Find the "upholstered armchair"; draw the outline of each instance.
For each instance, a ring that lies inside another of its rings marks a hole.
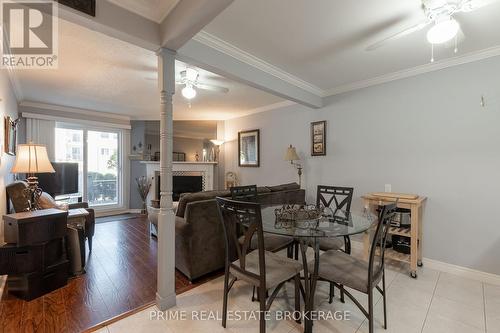
[[[85,237],[88,239],[89,251],[92,251],[92,240],[95,230],[95,214],[93,209],[88,207],[88,203],[84,202],[68,204],[58,204],[48,193],[44,192],[40,198],[39,203],[42,209],[56,208],[65,210],[72,209],[83,208],[89,212],[89,214],[86,218],[85,227]],[[28,186],[26,182],[22,181],[16,181],[6,186],[8,204],[10,200],[13,211],[18,212],[26,211],[29,207],[28,199],[24,196],[24,191]],[[7,207],[10,207],[9,203]]]

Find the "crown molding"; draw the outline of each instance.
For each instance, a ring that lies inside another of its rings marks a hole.
[[[205,45],[247,64],[276,77],[286,82],[299,88],[321,97],[325,97],[325,91],[318,87],[295,76],[247,52],[242,50],[235,46],[203,30],[193,37],[193,39]]]
[[[57,111],[61,111],[69,113],[78,114],[89,116],[93,116],[103,118],[103,117],[111,119],[126,121],[130,121],[131,119],[130,117],[113,113],[96,111],[85,109],[66,106],[45,103],[29,101],[23,101],[19,103],[19,107],[26,107],[37,108],[47,110]]]
[[[472,52],[462,55],[437,61],[433,63],[430,63],[404,70],[383,75],[365,80],[350,83],[336,87],[327,91],[326,97],[340,94],[365,88],[415,76],[452,67],[486,59],[491,57],[500,56],[500,46],[493,47],[474,52]]]
[[[287,100],[283,101],[267,105],[249,110],[233,117],[229,117],[223,120],[228,120],[240,118],[259,113],[264,112],[270,111],[286,107],[298,104],[298,103],[292,101]]]

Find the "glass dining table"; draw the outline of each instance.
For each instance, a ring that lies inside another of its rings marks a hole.
[[[376,220],[375,216],[369,213],[356,214],[338,210],[338,211],[322,214],[320,218],[295,220],[284,220],[277,217],[277,213],[281,210],[283,206],[270,206],[262,208],[261,213],[264,233],[293,237],[299,245],[303,264],[304,274],[303,280],[304,310],[304,333],[312,333],[314,305],[314,296],[317,284],[320,255],[319,241],[324,238],[328,238],[349,236],[366,232]],[[309,266],[306,253],[310,246],[314,251],[314,259],[313,264]]]

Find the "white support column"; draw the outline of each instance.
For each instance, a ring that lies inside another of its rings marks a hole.
[[[161,95],[160,136],[160,175],[161,179],[160,190],[160,210],[158,218],[158,270],[156,302],[159,309],[163,311],[176,305],[175,285],[175,218],[173,210],[172,189],[173,128],[173,108],[172,99],[175,92],[175,52],[167,49],[162,48],[158,53],[158,66],[159,88]]]

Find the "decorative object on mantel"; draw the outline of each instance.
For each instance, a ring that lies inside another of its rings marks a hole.
[[[316,122],[311,122],[311,156],[326,156],[326,121],[320,121]]]
[[[95,17],[96,5],[96,0],[56,0],[60,3],[64,5],[72,8],[76,10],[84,13],[91,16]]]
[[[238,133],[238,165],[241,167],[260,167],[260,129],[254,129],[256,130],[242,131]]]
[[[173,161],[176,162],[182,162],[186,161],[186,154],[183,152],[173,152]]]
[[[230,171],[225,173],[225,189],[230,189],[231,187],[238,186],[238,181],[236,173]]]
[[[212,140],[210,140],[213,144],[215,146],[214,161],[214,162],[218,162],[219,161],[220,147],[226,142],[222,140],[218,140],[214,139]]]
[[[17,130],[17,124],[19,123],[19,119],[13,120],[10,116],[6,116],[4,122],[5,120],[4,127],[4,145],[5,153],[9,154],[10,155],[15,155],[16,153]]]
[[[296,151],[296,148],[291,145],[287,148],[287,149],[285,157],[285,161],[290,161],[291,165],[295,167],[298,171],[299,181],[299,186],[301,186],[302,167],[300,163],[294,162],[296,161],[300,161],[300,157],[298,155]]]
[[[141,214],[143,215],[147,215],[147,197],[149,193],[151,187],[151,183],[149,179],[145,176],[140,176],[142,177],[136,178],[137,187],[142,200],[142,205]]]
[[[43,191],[38,186],[38,177],[34,174],[43,173],[55,173],[55,171],[51,163],[50,163],[45,145],[29,143],[30,144],[21,144],[17,146],[17,154],[16,159],[11,171],[13,173],[20,174],[27,174],[28,178],[27,179],[28,186],[25,191],[25,195],[28,199],[29,203],[29,211],[40,210],[39,199]]]
[[[198,152],[196,152],[195,157],[195,161],[198,162],[199,162],[200,158]]]

